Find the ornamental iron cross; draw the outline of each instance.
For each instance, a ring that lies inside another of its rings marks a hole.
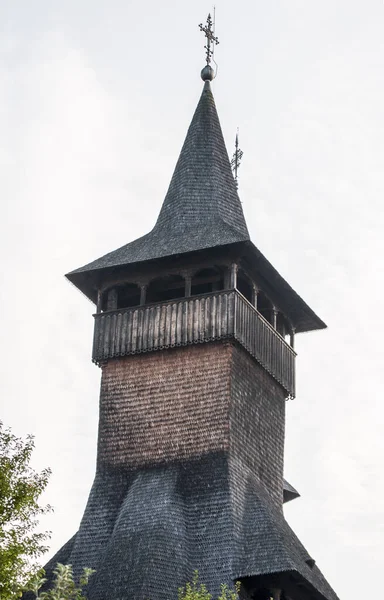
[[[233,155],[233,157],[231,161],[231,166],[234,173],[234,178],[237,186],[238,173],[238,171],[240,164],[241,160],[243,156],[243,152],[239,147],[238,137],[238,133],[237,131],[235,142],[235,151]]]
[[[204,33],[208,43],[204,47],[206,51],[206,59],[207,65],[209,65],[213,56],[214,50],[214,45],[217,45],[219,42],[218,38],[214,36],[214,33],[212,27],[213,23],[212,21],[211,14],[208,14],[206,27],[201,24],[199,26],[200,30]]]

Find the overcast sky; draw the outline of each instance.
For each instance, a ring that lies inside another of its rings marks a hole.
[[[384,100],[384,0],[216,0],[219,70],[213,89],[228,149],[231,154],[237,125],[244,157],[239,173],[241,198],[253,242],[328,325],[328,330],[297,336],[297,399],[287,405],[286,477],[303,495],[285,508],[287,518],[342,599],[357,600],[377,595],[378,573],[383,570],[384,518],[383,435],[384,323],[383,298]],[[42,523],[52,530],[52,553],[77,530],[94,476],[100,372],[90,361],[94,307],[62,275],[147,232],[154,224],[203,85],[198,75],[204,63],[203,39],[197,27],[212,7],[204,1],[56,0],[3,0],[0,4],[0,195],[1,201],[0,246],[1,417],[19,436],[31,432],[36,436],[35,467],[51,466],[53,473],[46,496],[56,511]]]

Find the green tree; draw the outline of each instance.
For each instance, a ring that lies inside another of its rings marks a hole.
[[[25,585],[31,577],[39,568],[35,561],[48,549],[45,545],[45,541],[49,538],[49,532],[37,532],[38,518],[51,510],[51,506],[40,506],[39,497],[46,487],[51,472],[48,468],[39,473],[35,472],[29,464],[34,446],[34,440],[32,436],[28,436],[25,440],[18,438],[0,421],[0,600],[13,600],[20,597]]]
[[[33,592],[38,600],[86,600],[84,593],[84,589],[88,582],[89,578],[95,570],[85,568],[79,582],[79,586],[77,586],[74,580],[72,566],[58,563],[53,571],[54,576],[51,588],[47,591],[40,592],[41,588],[47,580],[41,573],[35,575],[28,585],[28,590]]]
[[[192,582],[188,582],[184,588],[179,588],[178,595],[178,600],[212,600],[212,595],[208,591],[204,584],[199,583],[199,578],[198,571],[195,570]],[[221,592],[217,600],[239,600],[240,583],[235,583],[235,590],[229,589],[227,585],[223,584],[221,587]]]

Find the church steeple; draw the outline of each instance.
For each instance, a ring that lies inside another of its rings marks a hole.
[[[66,276],[97,305],[92,360],[102,368],[96,476],[78,532],[47,565],[48,581],[55,562],[72,563],[76,577],[85,566],[96,570],[87,590],[88,600],[171,600],[197,569],[210,591],[218,596],[221,583],[231,586],[234,580],[242,580],[242,597],[251,600],[269,599],[338,600],[336,595],[283,517],[283,503],[299,495],[284,479],[284,441],[286,400],[295,396],[295,365],[294,334],[326,326],[250,241],[210,86],[214,73],[210,64],[215,38],[210,17],[206,27],[200,26],[207,38],[207,64],[201,73],[205,84],[156,224],[148,234]]]
[[[248,269],[257,272],[257,278],[261,278],[271,301],[285,314],[294,330],[300,332],[323,328],[324,324],[272,266],[250,239],[230,162],[224,140],[210,82],[214,77],[214,71],[208,62],[200,74],[205,84],[185,139],[166,195],[154,228],[147,234],[67,274],[67,278],[95,303],[111,274],[129,272],[154,261],[165,261],[199,252],[217,251],[221,248],[242,250],[242,260],[248,263]]]
[[[212,246],[249,240],[249,236],[223,137],[210,82],[207,80],[191,123],[154,231],[166,230],[167,235],[181,243],[180,236],[193,238],[193,249],[196,250]],[[172,250],[176,250],[175,241]],[[183,248],[180,244],[179,252]]]
[[[69,277],[107,267],[114,267],[186,253],[223,245],[246,241],[250,239],[232,172],[209,80],[207,79],[191,123],[155,226],[150,233],[116,250],[69,274]]]

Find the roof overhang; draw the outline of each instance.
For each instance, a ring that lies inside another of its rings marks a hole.
[[[229,256],[239,261],[244,268],[266,294],[277,308],[284,314],[297,333],[326,328],[325,324],[293,289],[252,242],[248,241],[243,241],[231,244],[215,246],[196,251],[174,254],[155,259],[139,261],[125,265],[121,264],[107,267],[72,271],[65,276],[95,304],[97,300],[97,290],[102,288],[105,281],[120,277],[133,278],[141,275],[146,272],[152,272],[164,271],[168,268],[174,268],[194,261],[205,260],[210,257],[215,261],[220,257]]]

